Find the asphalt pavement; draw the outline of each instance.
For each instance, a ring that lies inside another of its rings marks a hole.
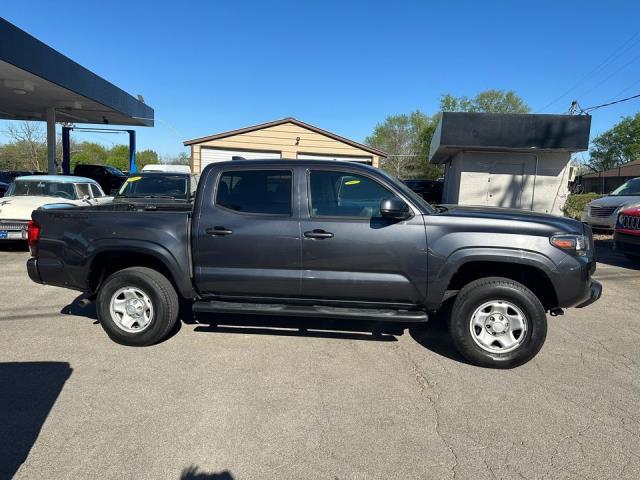
[[[0,250],[0,478],[37,479],[378,479],[450,478],[465,479],[525,478],[640,479],[640,271],[614,253],[604,241],[600,247],[597,275],[605,287],[602,300],[584,310],[573,309],[558,317],[550,317],[547,342],[536,359],[514,370],[489,370],[469,365],[455,353],[440,317],[428,326],[409,330],[402,335],[377,337],[355,325],[314,324],[305,332],[303,320],[284,321],[257,317],[216,317],[217,327],[183,322],[166,342],[147,348],[122,347],[110,341],[95,320],[95,308],[78,300],[78,292],[31,283],[25,272],[28,252]]]

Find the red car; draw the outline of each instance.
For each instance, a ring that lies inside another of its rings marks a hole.
[[[616,250],[621,252],[631,259],[636,261],[640,261],[640,206],[636,206],[623,209],[620,213],[615,227],[614,238],[615,246]]]

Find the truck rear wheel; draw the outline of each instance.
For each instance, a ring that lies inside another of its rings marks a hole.
[[[460,291],[454,303],[450,320],[450,332],[453,342],[460,353],[472,363],[480,366],[494,368],[510,368],[518,366],[528,361],[538,353],[546,339],[547,325],[545,309],[539,299],[525,286],[515,281],[500,277],[489,277],[471,282]]]
[[[106,279],[99,291],[97,298],[97,312],[100,323],[110,338],[120,344],[130,346],[146,346],[154,344],[165,338],[177,320],[179,305],[176,290],[167,278],[156,270],[144,267],[132,267],[115,272]]]

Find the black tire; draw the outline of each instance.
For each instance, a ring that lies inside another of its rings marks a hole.
[[[166,338],[177,320],[179,309],[179,304],[177,292],[169,280],[158,271],[144,267],[132,267],[115,272],[107,278],[100,288],[97,298],[97,313],[100,324],[110,338],[120,344],[130,346],[147,346],[157,343]],[[153,314],[148,325],[139,332],[129,332],[120,327],[112,316],[110,309],[111,299],[118,289],[132,287],[143,291],[148,297],[153,307]]]
[[[468,360],[475,365],[492,368],[511,368],[524,364],[535,356],[541,349],[546,338],[547,328],[546,312],[543,305],[533,292],[523,285],[510,279],[499,277],[489,277],[471,282],[462,289],[457,296],[452,309],[449,325],[450,334],[457,350]],[[475,311],[483,304],[494,300],[509,302],[518,307],[526,318],[526,328],[522,339],[518,338],[519,345],[513,350],[503,353],[490,352],[482,348],[474,339],[471,332],[471,321]]]

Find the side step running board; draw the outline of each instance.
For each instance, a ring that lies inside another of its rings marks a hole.
[[[213,301],[198,301],[193,304],[193,313],[237,313],[263,315],[270,315],[335,318],[405,322],[426,322],[428,317],[425,311],[363,308],[351,308],[315,305],[314,306],[269,304]]]

